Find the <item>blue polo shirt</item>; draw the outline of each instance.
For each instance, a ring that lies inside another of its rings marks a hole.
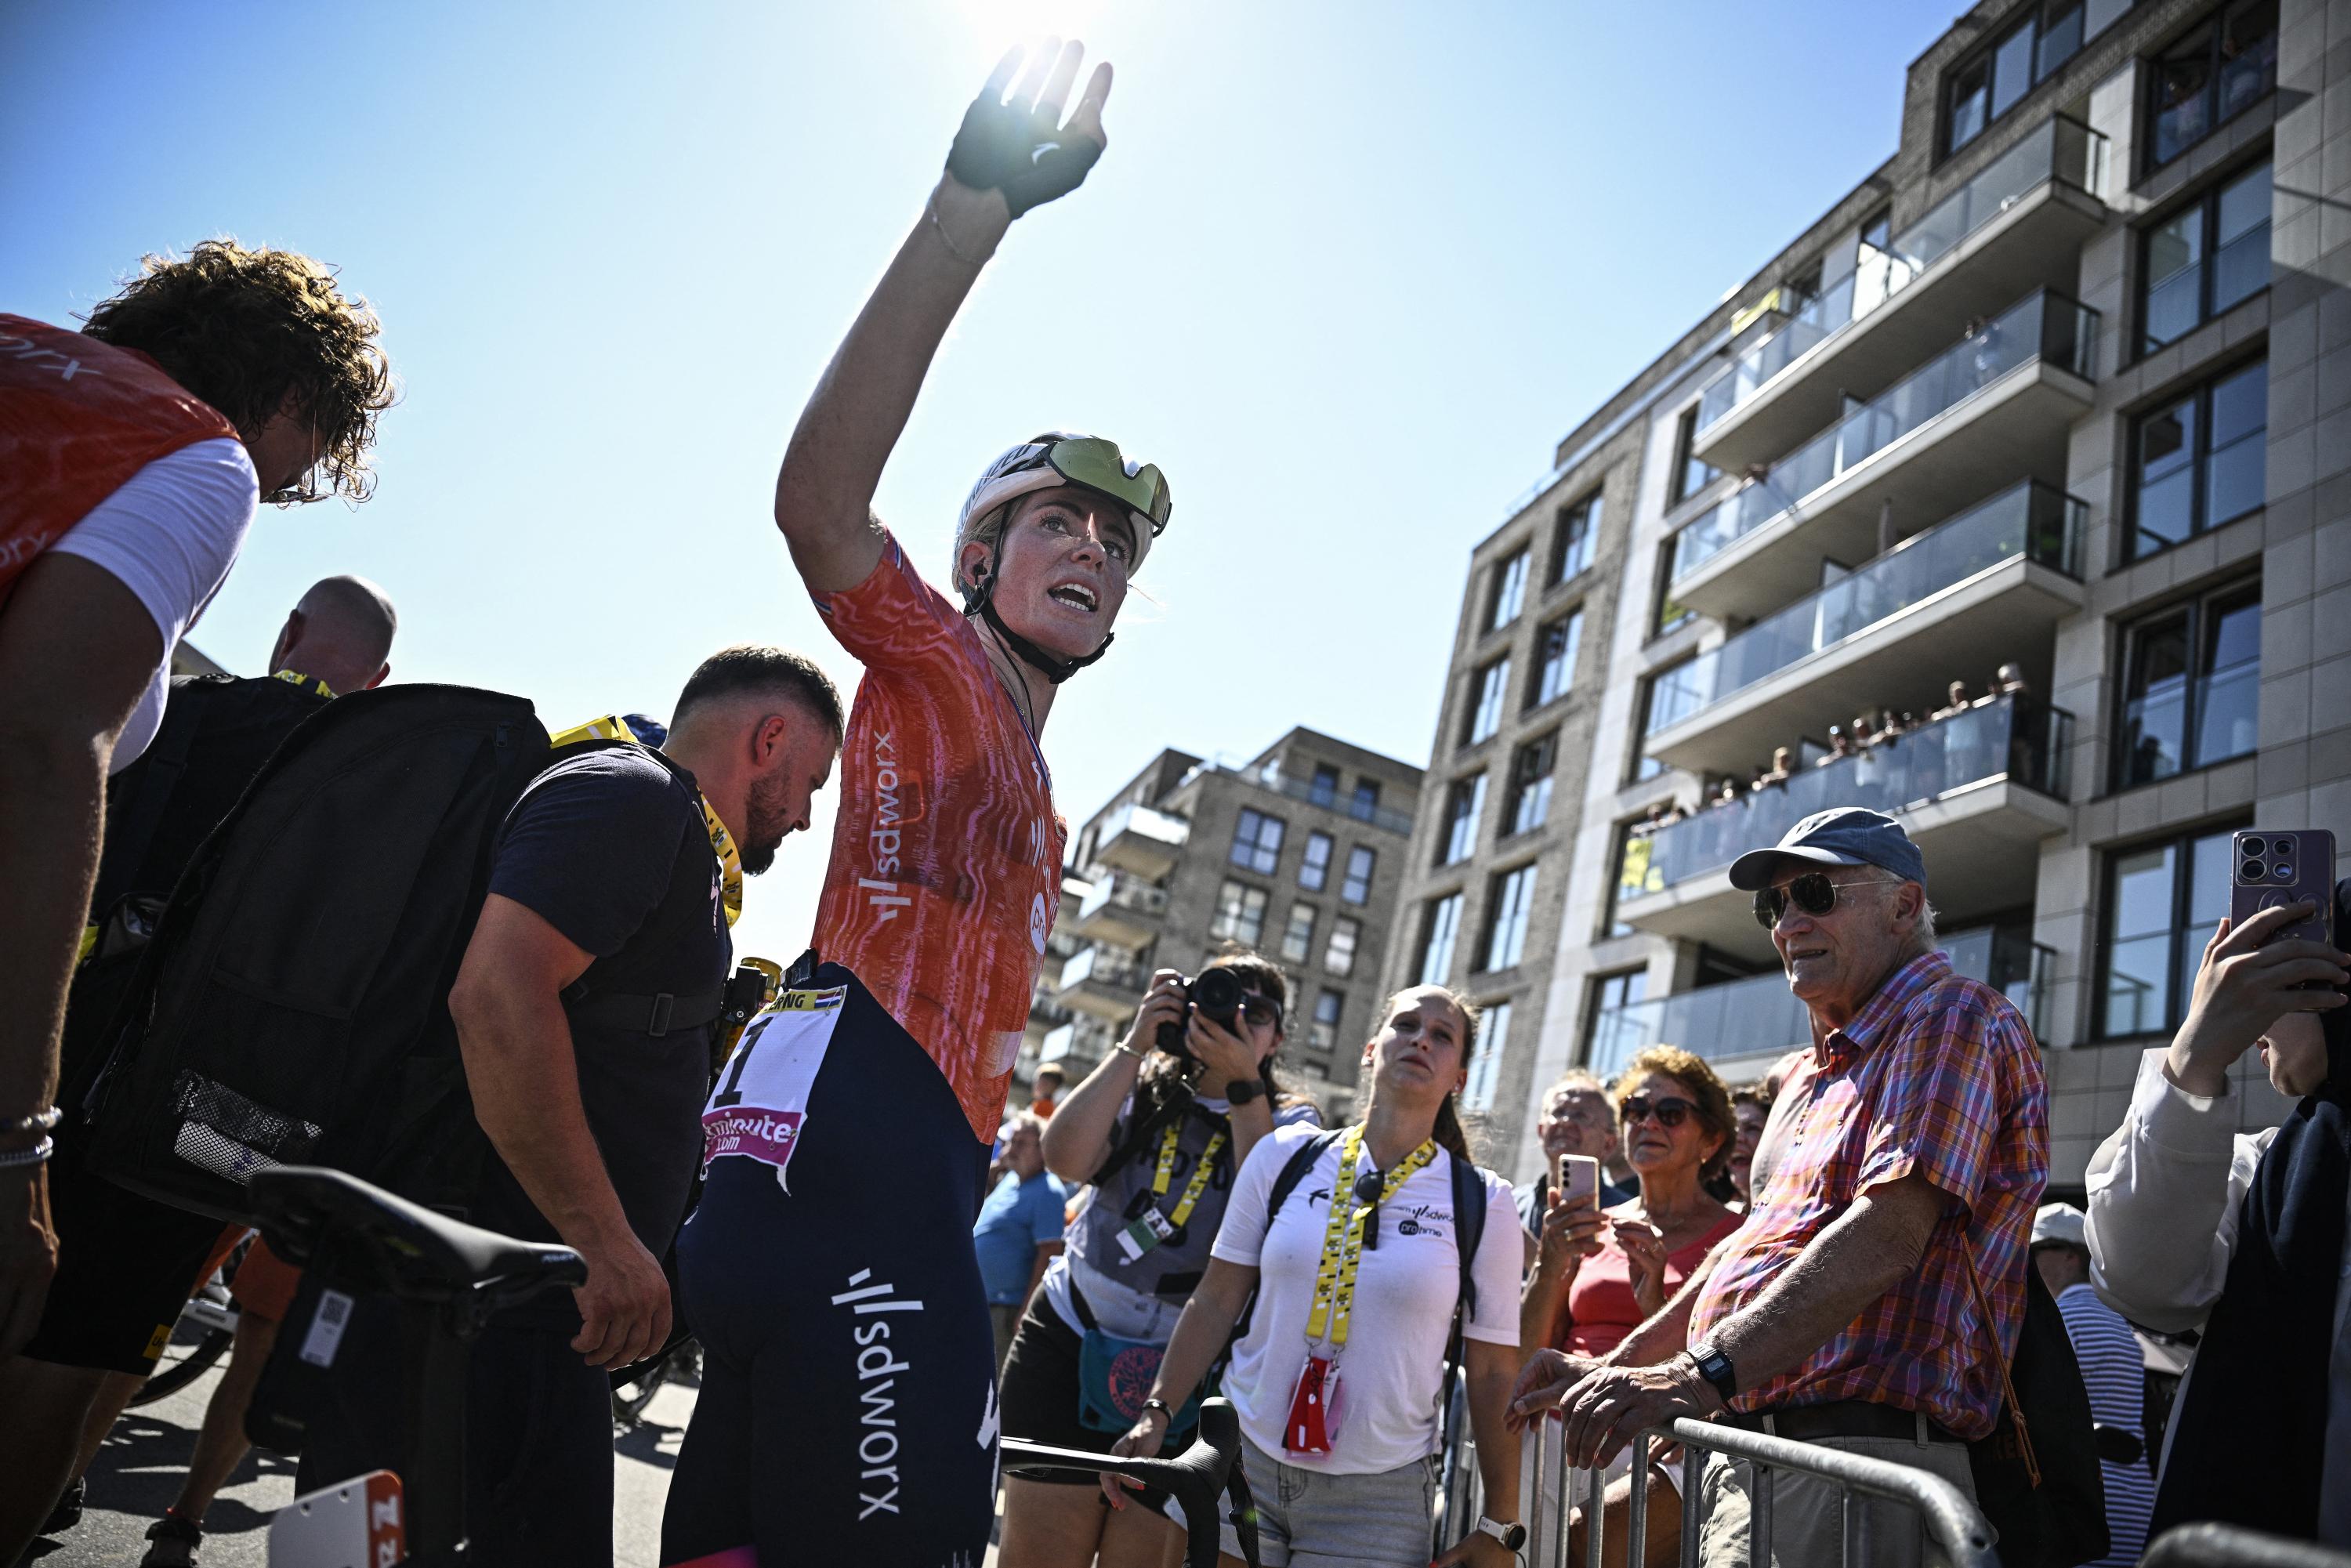
[[[1018,1305],[1023,1301],[1035,1269],[1036,1248],[1062,1239],[1065,1190],[1049,1173],[1025,1182],[1017,1173],[1008,1172],[986,1198],[973,1230],[977,1255],[990,1305]]]

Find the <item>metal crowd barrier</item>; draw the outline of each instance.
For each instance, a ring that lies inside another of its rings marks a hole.
[[[2351,1552],[2238,1527],[2207,1522],[2177,1527],[2155,1541],[2142,1558],[2140,1568],[2351,1568]]]
[[[1643,1434],[1632,1447],[1626,1563],[1635,1568],[1645,1562],[1648,1523],[1649,1439],[1660,1436],[1679,1442],[1687,1452],[1717,1452],[1749,1464],[1750,1562],[1768,1564],[1771,1556],[1751,1552],[1753,1540],[1771,1540],[1775,1474],[1782,1470],[1815,1475],[1838,1486],[1843,1504],[1842,1563],[1848,1568],[1865,1568],[1873,1560],[1873,1521],[1863,1500],[1871,1496],[1907,1506],[1951,1568],[2001,1568],[1989,1521],[1959,1490],[1940,1478],[1917,1469],[1746,1429],[1685,1418]],[[1598,1470],[1585,1472],[1583,1499],[1568,1496],[1567,1466],[1557,1423],[1547,1419],[1531,1426],[1521,1438],[1531,1446],[1537,1487],[1520,1500],[1529,1532],[1524,1560],[1529,1568],[1571,1568],[1567,1516],[1573,1502],[1583,1501],[1586,1521],[1601,1521],[1607,1478]],[[1480,1491],[1474,1449],[1463,1422],[1458,1451],[1444,1457],[1438,1521],[1448,1544],[1478,1515]],[[2186,1557],[2164,1560],[2176,1568],[2351,1568],[2351,1562],[2328,1554],[2325,1559]],[[1701,1518],[1698,1463],[1691,1463],[1681,1496],[1679,1559],[1683,1568],[1698,1565]],[[1584,1568],[1602,1568],[1604,1531],[1586,1530]]]

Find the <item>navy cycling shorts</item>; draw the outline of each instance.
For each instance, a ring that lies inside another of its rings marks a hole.
[[[998,1421],[991,1326],[970,1234],[991,1149],[974,1139],[960,1103],[928,1055],[845,968],[827,963],[753,1023],[715,1091],[704,1121],[709,1162],[703,1196],[677,1240],[681,1304],[705,1348],[703,1385],[673,1476],[663,1529],[662,1563],[793,1563],[832,1562],[938,1568],[977,1568],[989,1544],[997,1479]]]

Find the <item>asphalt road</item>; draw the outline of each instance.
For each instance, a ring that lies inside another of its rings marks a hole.
[[[20,1563],[54,1568],[131,1568],[143,1555],[145,1530],[176,1497],[207,1400],[219,1376],[218,1369],[172,1398],[126,1413],[92,1464],[85,1515],[74,1531],[37,1542]],[[671,1469],[695,1397],[693,1388],[673,1385],[657,1394],[642,1426],[616,1441],[615,1568],[657,1568],[660,1522]],[[293,1460],[256,1451],[248,1456],[208,1512],[200,1568],[266,1568],[268,1515],[293,1498]]]

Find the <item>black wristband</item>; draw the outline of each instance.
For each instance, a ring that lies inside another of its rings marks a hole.
[[[1143,1410],[1147,1411],[1156,1411],[1162,1415],[1171,1427],[1173,1423],[1173,1411],[1165,1400],[1155,1397],[1150,1397],[1144,1402]]]

